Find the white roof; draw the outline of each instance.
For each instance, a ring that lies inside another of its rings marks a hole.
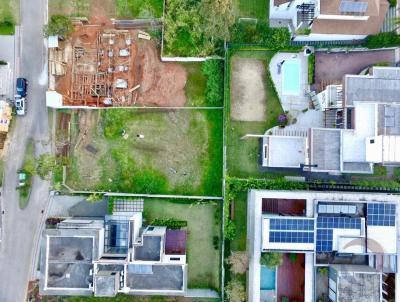
[[[58,37],[57,35],[55,36],[49,36],[48,39],[48,48],[57,48],[58,46]]]
[[[365,253],[365,237],[360,236],[356,237],[350,236],[340,236],[342,237],[338,237],[338,252],[343,253],[353,253],[358,254]]]
[[[300,167],[300,164],[307,164],[307,137],[285,136],[269,136],[268,139],[263,142],[268,141],[268,144],[263,146],[264,150],[263,151],[264,156],[263,161],[263,166],[276,167],[291,167],[296,168]],[[265,156],[267,153],[267,157]]]
[[[46,94],[46,105],[47,107],[56,108],[62,108],[63,106],[63,96],[59,93],[55,91],[47,91]]]
[[[396,254],[397,250],[396,226],[382,226],[368,225],[367,230],[367,239],[368,237],[367,244],[368,252],[377,253],[381,253]]]

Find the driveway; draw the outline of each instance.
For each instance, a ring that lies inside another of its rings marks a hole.
[[[29,82],[28,93],[28,114],[24,117],[17,117],[9,148],[8,156],[5,160],[5,175],[3,186],[2,200],[4,213],[3,218],[3,240],[0,246],[0,302],[21,302],[25,300],[27,285],[33,268],[34,256],[37,247],[39,231],[43,216],[41,210],[46,208],[48,200],[49,182],[34,178],[29,203],[25,210],[20,210],[18,204],[19,198],[16,189],[16,171],[21,167],[28,138],[34,138],[36,153],[50,152],[47,109],[45,104],[46,78],[46,50],[44,43],[42,29],[47,4],[41,0],[21,0],[20,4],[21,10],[21,29],[22,37],[20,71],[20,75],[27,78]]]

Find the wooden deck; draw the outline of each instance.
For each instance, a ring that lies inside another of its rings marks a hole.
[[[304,216],[306,208],[306,200],[302,199],[280,199],[266,198],[262,198],[262,213],[268,213],[285,215]]]
[[[278,269],[277,292],[278,302],[282,301],[282,297],[286,297],[291,301],[301,302],[304,301],[305,266],[305,254],[297,254],[297,259],[295,262],[291,262],[289,258],[289,254],[284,254],[283,259],[283,263]]]

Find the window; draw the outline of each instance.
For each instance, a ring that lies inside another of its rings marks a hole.
[[[370,139],[370,144],[374,144],[375,142],[375,140],[374,139]]]
[[[180,258],[178,257],[171,257],[170,260],[173,261],[180,261]]]

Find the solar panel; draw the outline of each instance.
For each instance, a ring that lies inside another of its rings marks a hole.
[[[277,219],[273,218],[275,219],[270,219],[270,230],[291,230],[302,231],[300,230],[307,231],[313,231],[314,229],[314,219]]]
[[[269,240],[270,242],[279,243],[313,243],[314,241],[314,232],[296,232],[288,231],[278,232],[274,231],[269,233]]]
[[[396,212],[396,205],[392,204],[376,203],[370,203],[372,204],[367,204],[367,225],[382,226],[395,226]]]
[[[321,217],[317,217],[317,224],[316,247],[316,252],[331,252],[333,247],[333,229],[361,229],[361,218],[357,217],[351,217],[353,218],[345,217],[323,217],[319,216]]]
[[[341,1],[339,8],[340,13],[366,13],[366,12],[368,8],[368,2],[356,1],[342,0],[344,1]]]

